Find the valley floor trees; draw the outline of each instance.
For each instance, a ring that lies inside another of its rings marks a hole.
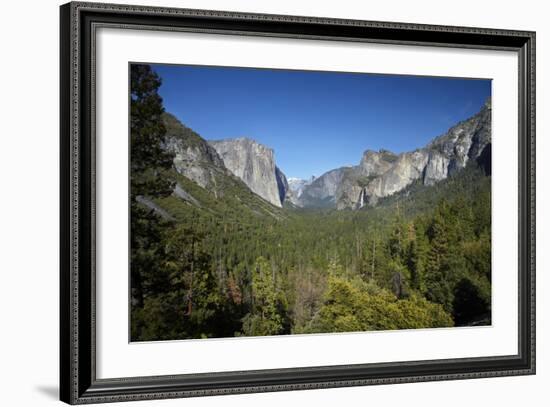
[[[142,306],[132,307],[132,340],[157,340],[232,336],[424,328],[490,323],[491,314],[490,178],[473,166],[460,177],[450,178],[439,187],[444,196],[432,210],[415,210],[426,204],[420,191],[412,201],[401,200],[400,209],[391,201],[374,208],[358,211],[288,211],[285,219],[260,216],[246,210],[234,215],[228,210],[223,217],[170,197],[157,199],[160,206],[177,214],[174,222],[165,222],[160,244],[164,249],[155,275],[147,275],[143,285],[149,288]],[[175,205],[185,205],[185,211],[173,211]]]
[[[256,196],[239,180],[223,171],[213,170],[208,174],[213,190],[202,187],[172,168],[173,156],[163,148],[166,129],[161,119],[164,112],[157,90],[161,80],[146,66],[133,64],[131,74],[131,205],[131,341],[144,341],[220,337],[424,328],[491,324],[491,178],[483,164],[472,159],[465,168],[431,187],[416,182],[399,193],[380,200],[375,208],[367,206],[359,210],[326,210],[278,208]],[[199,137],[187,128],[187,132],[199,143]]]

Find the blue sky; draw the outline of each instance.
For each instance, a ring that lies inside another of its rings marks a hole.
[[[154,70],[161,76],[163,82],[159,91],[164,101],[165,109],[206,139],[249,137],[274,149],[277,164],[288,177],[308,178],[312,175],[318,176],[331,169],[346,165],[356,165],[366,149],[378,150],[382,148],[398,153],[421,147],[459,121],[468,118],[478,111],[491,92],[491,80],[381,75],[346,73],[168,65],[153,65]]]

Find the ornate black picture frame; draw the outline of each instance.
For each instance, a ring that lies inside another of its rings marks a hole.
[[[76,404],[290,390],[502,376],[535,374],[535,32],[519,31],[289,16],[73,2],[60,7],[61,34],[60,43],[61,156],[60,175],[61,190],[60,295],[60,393],[62,402]],[[519,353],[507,356],[327,366],[177,375],[100,379],[96,378],[95,259],[95,54],[94,39],[96,27],[110,26],[135,30],[162,30],[254,36],[425,46],[512,51],[517,52],[519,63],[519,140],[518,196],[519,208],[518,243]]]

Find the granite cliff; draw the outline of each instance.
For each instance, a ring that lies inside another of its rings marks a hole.
[[[329,171],[303,187],[300,195],[293,204],[303,207],[313,207],[333,206],[339,209],[357,209],[367,205],[375,205],[379,198],[386,197],[402,190],[417,180],[425,185],[433,185],[465,167],[469,160],[479,158],[486,149],[490,149],[491,137],[491,103],[489,99],[476,115],[452,127],[444,134],[434,139],[427,145],[414,151],[396,154],[386,150],[374,151],[366,150],[358,166],[345,167]]]
[[[171,114],[163,114],[167,133],[166,146],[175,153],[174,166],[177,172],[204,188],[216,193],[216,180],[219,176],[235,178],[243,182],[250,191],[276,207],[281,207],[286,203],[299,207],[312,208],[359,209],[367,205],[375,205],[379,199],[395,194],[415,182],[430,186],[461,170],[473,159],[487,161],[486,156],[490,158],[491,136],[491,103],[489,99],[477,114],[457,124],[422,148],[398,154],[385,150],[375,151],[366,149],[358,165],[333,169],[316,178],[305,180],[294,178],[288,180],[282,170],[276,166],[274,150],[248,138],[241,138],[207,141],[182,124]],[[179,197],[192,203],[194,199],[179,187],[173,192]],[[490,167],[485,172],[490,173]]]
[[[208,142],[216,151],[223,161],[226,168],[239,178],[255,193],[264,199],[277,207],[281,207],[288,189],[288,183],[283,173],[276,167],[275,162],[274,153],[272,149],[248,138],[241,138],[220,140],[212,140]]]
[[[177,175],[172,196],[194,207],[214,214],[221,210],[229,210],[232,214],[247,213],[252,216],[257,217],[270,216],[278,219],[282,218],[282,212],[253,191],[243,180],[226,167],[224,161],[212,145],[169,113],[163,113],[163,122],[166,129],[166,134],[164,147],[174,153],[173,164]],[[275,166],[276,180],[283,196],[287,187],[286,177]],[[170,219],[166,212],[161,212],[155,202],[144,199],[142,204],[157,212],[160,216]]]
[[[166,148],[170,150],[174,153],[174,167],[178,173],[193,181],[203,188],[208,189],[216,188],[216,173],[228,174],[228,172],[219,156],[214,148],[192,130],[185,126],[172,115],[168,113],[163,113],[163,120],[166,130]]]

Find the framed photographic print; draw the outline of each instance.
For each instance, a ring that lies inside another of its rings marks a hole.
[[[61,6],[61,400],[73,404],[531,374],[535,374],[535,37],[533,32],[87,3]]]

